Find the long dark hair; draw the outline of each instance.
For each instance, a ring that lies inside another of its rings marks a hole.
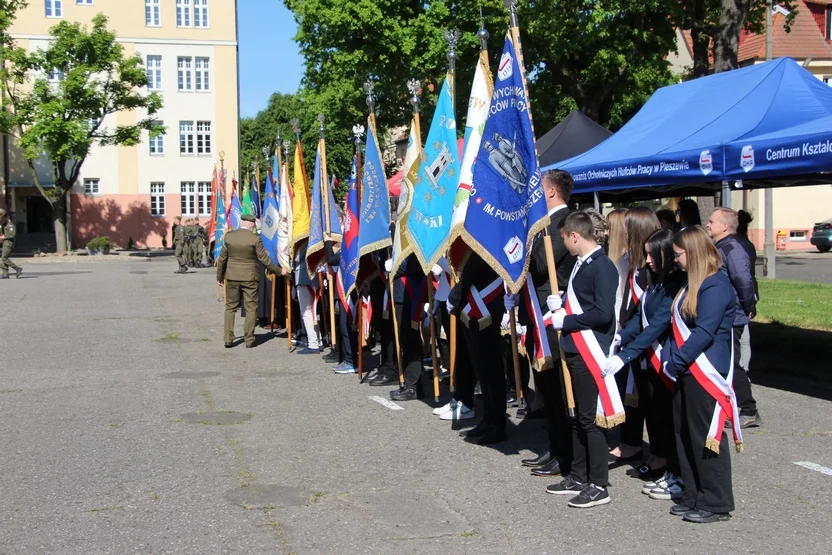
[[[650,256],[655,261],[656,271],[650,270],[653,283],[657,285],[665,283],[669,276],[676,271],[676,266],[674,258],[673,245],[674,233],[669,229],[660,229],[652,234],[645,243],[644,248],[645,254]]]

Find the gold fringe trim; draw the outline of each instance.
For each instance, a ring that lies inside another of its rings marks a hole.
[[[705,447],[710,450],[719,455],[720,446],[720,442],[712,437],[708,437],[705,443]]]
[[[625,413],[621,412],[613,415],[609,417],[604,417],[606,416],[600,414],[596,415],[596,425],[602,428],[609,429],[613,428],[624,423],[625,421]]]
[[[632,392],[634,393],[629,393],[625,395],[624,405],[632,407],[638,407],[639,397],[638,392]]]
[[[743,453],[744,451],[744,446],[742,441],[736,441],[736,452],[739,453]]]

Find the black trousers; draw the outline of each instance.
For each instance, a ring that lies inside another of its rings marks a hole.
[[[458,322],[456,338],[456,350],[455,371],[454,375],[455,381],[454,399],[463,403],[466,407],[474,408],[474,394],[476,381],[470,359],[467,352],[467,347],[460,328],[462,324]],[[448,340],[445,344],[448,348],[447,354],[441,348],[445,366],[450,371],[450,343],[451,339],[450,326],[450,317],[445,304],[441,303],[439,307],[438,318]]]
[[[395,306],[399,327],[399,333],[405,388],[411,388],[418,389],[421,384],[421,378],[423,369],[422,364],[422,342],[420,331],[412,329],[410,317],[409,303],[401,304],[397,303]],[[407,306],[408,310],[404,310]]]
[[[651,366],[644,370],[639,370],[645,377],[645,389],[640,391],[640,398],[644,395],[646,404],[646,423],[650,445],[650,453],[654,456],[667,459],[668,470],[677,476],[679,472],[673,424],[673,392],[666,387],[659,376]]]
[[[500,326],[495,322],[481,330],[476,322],[471,321],[469,326],[462,325],[467,350],[473,369],[474,374],[480,383],[482,394],[484,409],[483,421],[487,424],[503,431],[506,425],[506,382],[501,353]],[[502,313],[502,299],[487,307],[492,315]],[[498,311],[496,305],[500,305]]]
[[[688,507],[718,513],[727,513],[734,510],[734,502],[732,488],[730,449],[726,434],[721,430],[719,455],[708,449],[705,445],[716,402],[698,383],[692,375],[686,374],[677,378],[676,387],[673,399],[674,428],[681,476],[684,482],[684,488],[682,504]]]
[[[740,340],[745,328],[744,326],[733,327],[734,372],[732,381],[741,415],[746,416],[753,416],[757,414],[757,410],[756,401],[753,397],[750,380],[746,371],[740,364]]]
[[[645,393],[648,387],[646,374],[640,367],[640,359],[635,359],[631,364],[627,365],[616,374],[616,380],[622,400],[626,400],[626,386],[631,365],[633,371],[635,386],[639,397],[637,406],[631,406],[625,403],[625,410],[626,420],[621,426],[621,444],[642,448],[643,436],[648,397]]]
[[[606,440],[602,429],[598,427],[595,421],[599,391],[595,381],[580,355],[568,353],[565,356],[568,367],[571,372],[577,416],[573,423],[573,458],[571,468],[571,475],[574,480],[583,483],[591,483],[604,488],[608,485],[608,454]]]
[[[395,345],[395,339],[392,315],[389,315],[386,320],[383,316],[384,309],[383,302],[385,290],[385,286],[380,278],[374,278],[370,283],[370,296],[373,309],[373,324],[379,335],[381,347],[381,355],[379,368],[385,370],[394,371],[398,370]]]
[[[339,324],[338,343],[340,346],[340,361],[346,361],[357,369],[358,363],[357,355],[360,351],[358,347],[358,333],[353,327],[346,311],[339,298],[336,302],[339,308]]]

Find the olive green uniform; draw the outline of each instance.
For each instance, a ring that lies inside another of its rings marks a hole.
[[[187,264],[184,254],[184,227],[180,225],[175,226],[173,239],[175,250],[175,255],[179,266],[178,273],[184,273],[187,269]]]
[[[202,267],[205,257],[207,242],[207,230],[202,225],[197,225],[197,237],[195,242],[196,246],[196,261],[198,267]]]
[[[193,261],[192,244],[193,225],[186,225],[183,229],[184,238],[183,251],[183,256],[185,260],[187,266],[192,266]]]
[[[16,230],[14,225],[10,219],[4,218],[7,222],[2,227],[2,259],[0,259],[0,270],[4,277],[8,277],[10,269],[15,270],[18,277],[23,270],[9,259],[13,250],[16,234]]]
[[[240,306],[241,295],[245,306],[246,314],[244,326],[244,335],[247,346],[254,346],[254,333],[257,315],[259,276],[259,261],[272,273],[279,274],[280,268],[272,262],[259,236],[245,229],[240,229],[226,233],[224,243],[217,264],[217,282],[226,282],[226,306],[224,322],[224,343],[233,343],[235,315]]]

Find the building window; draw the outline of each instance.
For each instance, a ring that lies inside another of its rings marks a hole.
[[[178,90],[183,91],[191,91],[193,87],[192,85],[193,81],[192,68],[192,57],[177,57],[178,79]]]
[[[149,138],[149,153],[152,155],[159,155],[164,154],[164,134],[160,134]],[[161,121],[155,121],[154,123],[161,126],[164,123]]]
[[[76,4],[79,5],[93,5],[93,0],[76,0]]]
[[[804,230],[790,230],[790,241],[806,241],[807,237],[808,231]]]
[[[211,122],[205,121],[197,121],[197,135],[196,139],[197,145],[197,154],[211,154]]]
[[[164,192],[165,184],[160,182],[150,183],[151,216],[165,216],[165,199]]]
[[[162,90],[162,57],[159,55],[148,55],[146,61],[146,68],[148,79],[148,90]]]
[[[153,27],[157,27],[161,26],[160,5],[160,0],[145,0],[146,22],[146,26]]]
[[[88,130],[91,134],[96,132],[101,122],[100,118],[90,118],[88,121]]]
[[[62,0],[45,0],[45,13],[46,17],[53,18],[62,18]]]
[[[59,69],[55,68],[49,73],[48,78],[49,82],[55,83],[63,81],[65,76],[63,72]]]
[[[194,0],[194,26],[198,28],[208,28],[208,0]]]
[[[190,0],[176,0],[176,21],[177,27],[191,27],[191,13]]]
[[[209,69],[210,61],[209,57],[196,57],[194,65],[195,67],[195,89],[198,91],[210,91],[210,73]]]
[[[198,208],[200,216],[211,216],[211,182],[198,182]]]
[[[191,216],[195,215],[195,182],[181,182],[181,214],[184,216]]]
[[[99,195],[99,179],[83,179],[84,189],[84,193],[86,196],[95,195]]]
[[[194,126],[193,121],[181,121],[179,125],[180,131],[180,154],[194,154]]]

